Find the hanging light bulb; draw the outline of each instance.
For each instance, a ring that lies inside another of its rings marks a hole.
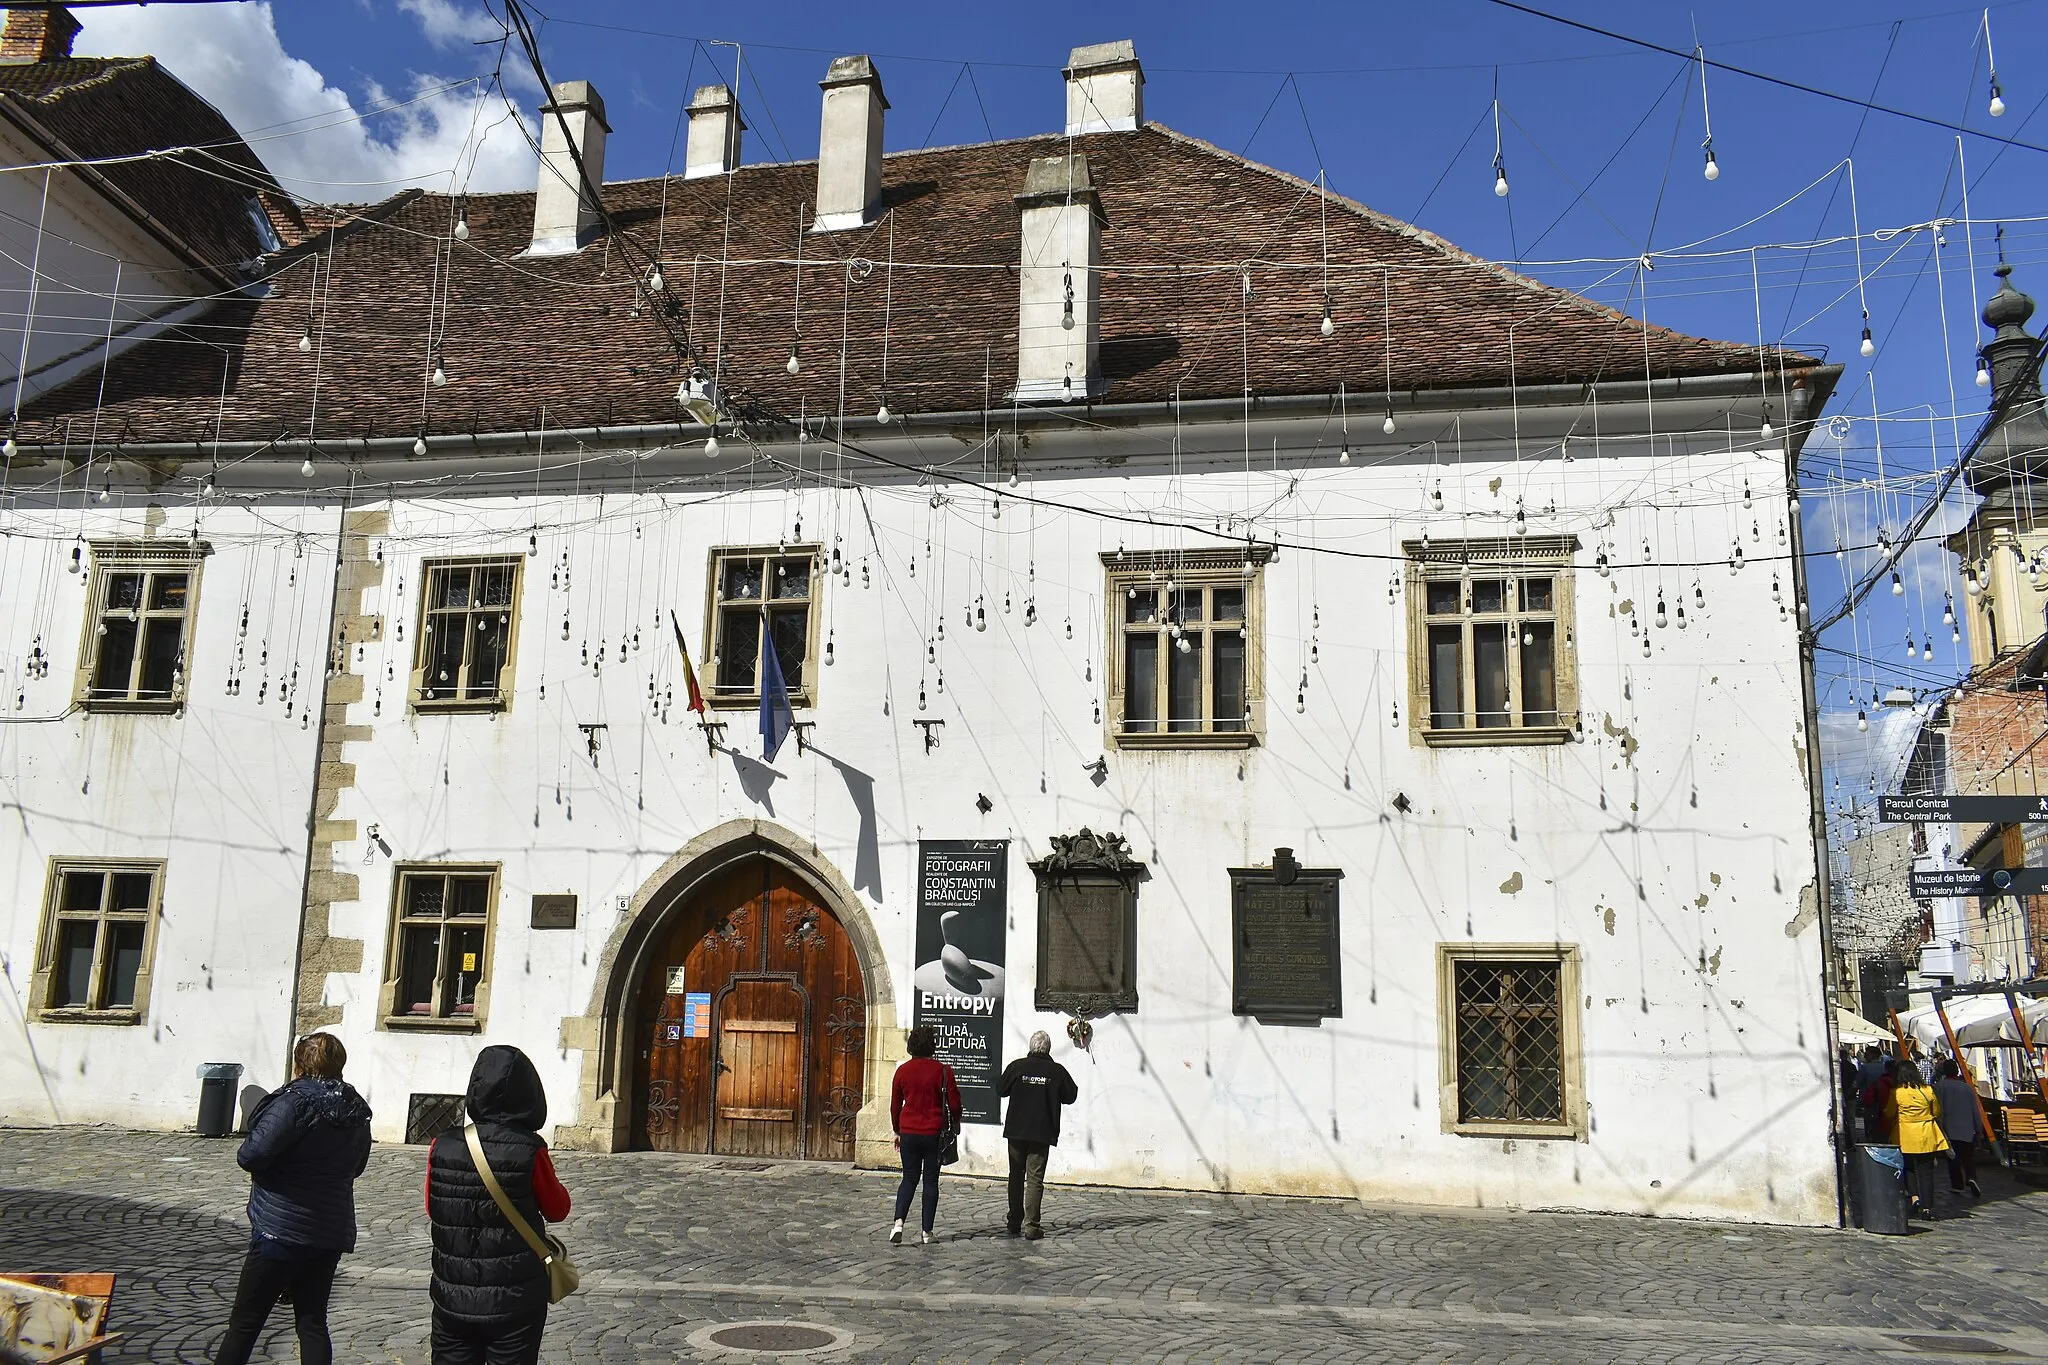
[[[12,461],[18,453],[18,446],[13,436],[9,435],[0,446],[0,456]]]
[[[97,502],[104,504],[110,501],[111,495],[111,477],[109,473],[104,480],[101,488],[97,494]]]
[[[663,291],[664,285],[663,277],[658,265],[650,269],[646,282],[649,292],[658,294]]]
[[[2002,89],[1994,73],[1990,83],[1990,97],[1988,107],[1990,115],[1995,118],[2001,117],[2005,114],[2007,106],[2002,96]]]
[[[1720,172],[1710,140],[1705,151],[1704,178],[1710,182],[1717,181],[1720,176]]]
[[[1863,357],[1869,358],[1874,356],[1876,349],[1871,329],[1866,321],[1862,331],[1862,335],[1860,347],[1860,352]]]
[[[721,451],[715,434],[707,437],[703,447],[703,454],[708,457],[716,457]]]
[[[1434,510],[1442,511],[1443,506],[1443,497],[1441,489],[1441,480],[1439,479],[1432,491],[1431,498]]]
[[[1966,574],[1966,591],[1968,595],[1975,596],[1982,592],[1982,586],[1974,569]]]
[[[785,368],[787,373],[793,376],[799,374],[801,370],[801,363],[799,357],[798,348],[793,343]]]
[[[1945,607],[1943,619],[1943,624],[1953,626],[1956,621],[1953,609],[1953,597],[1952,592],[1945,592]]]
[[[1891,579],[1891,592],[1893,596],[1903,596],[1905,591],[1900,574],[1894,569]]]
[[[470,235],[470,230],[467,220],[466,205],[458,210],[458,220],[453,234],[456,240],[467,241]]]
[[[1923,659],[1927,661],[1932,661],[1934,657],[1931,635],[1927,635],[1924,639],[1922,655]]]
[[[309,332],[303,333],[298,343],[298,348],[301,353],[310,353],[313,348],[313,342]]]
[[[308,456],[302,463],[300,470],[302,477],[309,478],[314,477],[315,469],[311,460]],[[417,448],[415,453],[423,453]],[[416,447],[420,444],[416,441]]]
[[[1395,419],[1390,408],[1381,424],[1383,433],[1391,435],[1397,431],[1397,425]]]
[[[1668,624],[1665,601],[1660,588],[1655,613],[1655,625],[1659,628],[1665,628]]]
[[[1765,404],[1760,430],[1761,439],[1768,440],[1772,439],[1775,433],[1770,417],[1770,409],[1768,404]]]
[[[1859,710],[1857,720],[1857,727],[1860,732],[1867,731],[1869,727],[1865,711]]]
[[[1683,630],[1687,628],[1688,622],[1685,609],[1682,603],[1675,608],[1677,629]],[[1532,643],[1532,640],[1525,640],[1525,643]]]
[[[445,387],[448,382],[448,377],[442,363],[437,359],[431,376],[432,382],[436,387]]]
[[[1509,185],[1502,160],[1497,157],[1494,163],[1496,178],[1493,191],[1496,197],[1505,198],[1509,193]]]
[[[885,401],[878,408],[876,419],[879,424],[886,425],[892,421],[892,415]]]
[[[1977,359],[1975,381],[1976,386],[1980,388],[1987,388],[1991,386],[1992,378],[1986,359],[1980,354]]]
[[[1339,458],[1339,464],[1350,464],[1352,457],[1352,453],[1347,441],[1340,447]]]
[[[1335,330],[1330,301],[1326,293],[1319,329],[1322,336],[1326,338],[1331,337]]]

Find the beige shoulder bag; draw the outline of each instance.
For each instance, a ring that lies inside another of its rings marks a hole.
[[[549,1303],[558,1303],[578,1289],[581,1278],[559,1238],[538,1233],[512,1204],[490,1166],[474,1124],[464,1127],[465,1137],[474,1165],[499,1209],[544,1264],[549,1278]]]

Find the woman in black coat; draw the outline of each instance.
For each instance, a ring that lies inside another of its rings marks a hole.
[[[371,1145],[369,1105],[341,1077],[347,1054],[338,1038],[317,1033],[299,1041],[294,1051],[295,1080],[258,1103],[236,1160],[253,1177],[248,1209],[252,1235],[226,1334],[215,1357],[215,1365],[245,1365],[273,1306],[286,1291],[291,1295],[301,1359],[307,1365],[331,1365],[332,1349],[327,1326],[327,1306],[340,1254],[354,1250],[356,1235],[352,1184],[364,1171]]]

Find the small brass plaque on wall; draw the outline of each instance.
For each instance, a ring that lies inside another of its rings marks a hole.
[[[535,929],[574,929],[577,923],[577,897],[573,894],[537,894],[532,897],[531,927]]]

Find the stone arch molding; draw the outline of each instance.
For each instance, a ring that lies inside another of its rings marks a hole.
[[[760,857],[776,862],[814,886],[849,936],[861,969],[867,1005],[864,1103],[856,1122],[856,1165],[893,1165],[886,1103],[889,1070],[902,1054],[891,976],[879,935],[858,893],[815,845],[771,821],[734,819],[694,837],[643,881],[601,954],[587,1012],[561,1020],[560,1046],[581,1052],[578,1122],[556,1128],[555,1144],[565,1149],[611,1152],[631,1148],[634,999],[651,951],[667,924],[707,882],[738,863]]]

